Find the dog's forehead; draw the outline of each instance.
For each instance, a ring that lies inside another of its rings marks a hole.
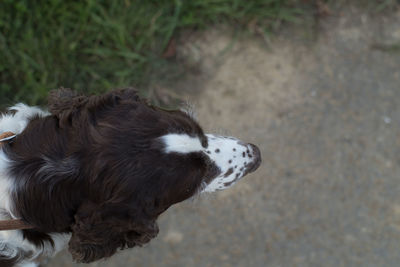
[[[198,137],[189,136],[188,134],[169,134],[162,136],[161,139],[164,145],[164,152],[168,153],[172,153],[172,152],[184,154],[195,152],[198,152],[204,150],[204,147],[202,146],[200,138]]]
[[[179,134],[174,133],[165,135],[160,138],[164,146],[164,152],[169,153],[180,153],[185,154],[195,152],[204,152],[211,156],[215,156],[220,157],[226,153],[239,152],[245,151],[246,147],[244,143],[239,140],[232,137],[226,137],[209,134],[205,135],[208,140],[207,146],[202,145],[201,138],[198,136],[191,136],[187,134]]]

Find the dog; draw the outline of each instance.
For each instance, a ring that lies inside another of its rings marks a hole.
[[[183,201],[203,192],[212,192],[228,188],[247,174],[255,171],[261,164],[260,150],[254,145],[243,142],[235,138],[203,133],[202,129],[191,115],[181,110],[167,110],[152,105],[140,98],[135,90],[130,88],[111,91],[102,95],[85,96],[67,88],[50,91],[48,102],[48,111],[22,104],[13,105],[0,119],[0,132],[10,131],[16,134],[15,138],[3,144],[0,150],[0,220],[19,219],[34,228],[21,230],[0,231],[0,267],[14,266],[35,267],[41,260],[51,257],[67,246],[75,262],[88,263],[111,256],[119,250],[146,244],[158,234],[157,217],[172,205]]]

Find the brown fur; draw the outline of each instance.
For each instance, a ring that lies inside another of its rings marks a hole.
[[[201,138],[203,147],[207,147],[207,139],[199,125],[185,113],[178,111],[169,111],[154,107],[139,98],[133,89],[128,89],[113,91],[100,96],[85,96],[68,89],[52,91],[49,97],[49,109],[52,115],[43,118],[39,117],[32,118],[24,131],[15,138],[14,142],[4,147],[6,154],[13,162],[10,172],[17,189],[12,196],[15,204],[15,213],[28,223],[36,227],[32,230],[24,230],[24,237],[39,246],[46,242],[52,242],[49,233],[73,233],[69,245],[69,250],[76,261],[87,263],[112,255],[119,249],[140,246],[148,242],[158,234],[158,228],[156,222],[158,216],[172,205],[193,196],[198,190],[200,185],[219,174],[218,169],[199,153],[192,153],[184,155],[173,153],[166,155],[158,138],[168,133],[184,133]]]

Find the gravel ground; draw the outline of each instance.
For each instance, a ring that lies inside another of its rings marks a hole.
[[[248,176],[231,189],[174,206],[159,219],[160,235],[147,246],[122,252],[109,260],[95,263],[89,266],[270,266],[400,266],[400,53],[389,44],[400,44],[400,11],[378,15],[369,15],[359,10],[350,8],[323,19],[310,38],[307,30],[289,30],[266,44],[259,40],[237,40],[231,49],[221,55],[221,51],[233,44],[227,31],[213,30],[194,36],[180,50],[185,57],[201,62],[201,71],[177,87],[187,87],[197,94],[188,94],[188,99],[195,104],[200,123],[209,131],[229,134],[259,145],[263,156],[263,164],[257,172]],[[82,266],[72,263],[69,255],[64,252],[49,262],[48,267]]]

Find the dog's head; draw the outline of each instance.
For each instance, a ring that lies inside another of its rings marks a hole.
[[[88,177],[89,199],[81,204],[75,216],[75,222],[72,226],[73,235],[70,244],[70,249],[75,259],[81,262],[89,262],[112,255],[118,248],[131,247],[144,244],[157,235],[158,229],[155,221],[159,215],[172,205],[189,198],[198,193],[222,190],[231,186],[248,173],[255,171],[261,163],[260,150],[254,145],[246,143],[232,137],[226,137],[210,134],[204,134],[202,129],[190,115],[183,111],[162,109],[155,107],[140,99],[134,90],[128,89],[111,92],[101,96],[86,96],[75,93],[68,89],[60,89],[51,93],[49,100],[49,110],[57,119],[60,128],[70,132],[82,161],[81,171]]]

